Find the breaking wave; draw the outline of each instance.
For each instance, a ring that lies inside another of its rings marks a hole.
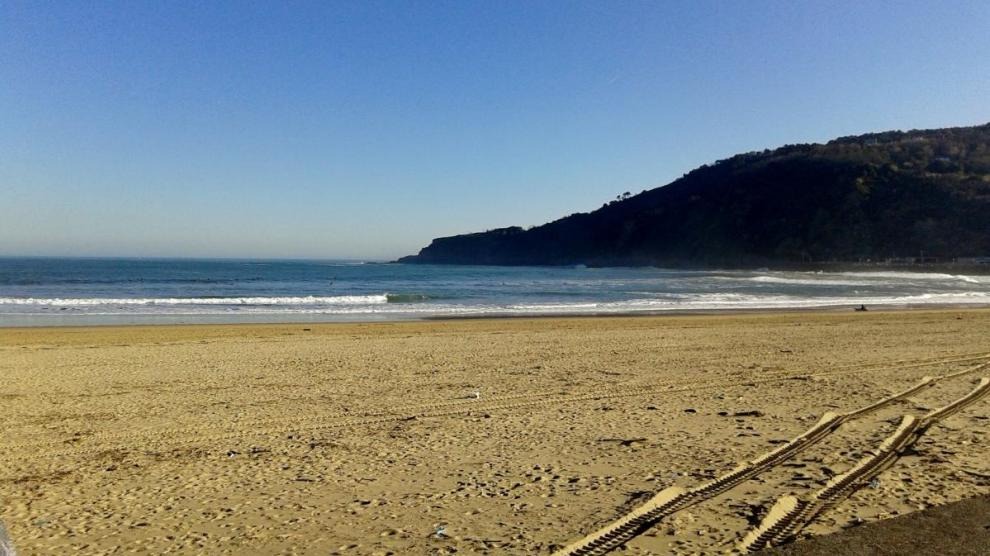
[[[775,276],[762,275],[749,278],[749,281],[754,282],[772,284],[799,285],[824,286],[868,286],[871,282],[848,280],[841,280],[825,278],[791,278]]]
[[[942,282],[948,285],[953,283],[980,284],[990,284],[990,277],[934,273],[887,271],[876,271],[878,272],[794,273],[789,275],[771,274],[763,274],[747,278],[751,282],[774,284],[820,286],[868,286],[888,284],[892,285],[915,282],[929,283]]]
[[[752,310],[822,307],[970,305],[990,305],[990,274],[913,271],[865,268],[860,271],[801,271],[776,269],[699,271],[639,268],[631,269],[516,268],[361,264],[354,262],[247,262],[148,261],[0,260],[0,325],[86,323],[361,321],[453,316],[656,313],[676,311]]]
[[[931,281],[935,280],[940,281],[959,281],[972,284],[986,283],[990,283],[990,277],[981,276],[958,275],[942,273],[930,273],[899,271],[878,271],[876,272],[843,272],[837,273],[837,275],[861,278],[874,278],[889,279],[909,281]]]
[[[383,304],[389,302],[388,293],[378,295],[330,296],[291,296],[269,297],[199,297],[177,298],[14,298],[8,297],[0,298],[0,305],[24,305],[70,307],[114,306],[174,306],[178,305],[265,306],[328,305],[356,305]]]
[[[783,295],[760,295],[729,293],[687,294],[669,297],[665,299],[641,299],[600,303],[520,304],[507,307],[508,312],[519,313],[533,312],[562,313],[607,313],[692,310],[747,309],[775,309],[854,306],[860,304],[890,306],[903,306],[937,304],[943,305],[990,304],[990,292],[959,292],[955,293],[931,293],[897,296],[802,297]]]

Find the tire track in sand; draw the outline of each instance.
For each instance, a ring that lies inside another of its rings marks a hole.
[[[236,422],[237,430],[219,433],[198,427],[90,435],[82,438],[89,446],[67,447],[67,440],[0,445],[0,460],[29,460],[81,454],[96,454],[110,451],[132,449],[134,444],[146,445],[150,441],[168,448],[214,440],[230,440],[252,436],[270,436],[293,432],[304,432],[406,421],[421,418],[433,418],[549,406],[587,401],[625,398],[660,393],[673,393],[704,389],[754,385],[817,377],[833,376],[861,372],[862,368],[858,366],[816,373],[795,373],[791,371],[780,371],[766,374],[760,378],[739,380],[730,382],[718,379],[667,381],[641,386],[619,386],[572,394],[519,394],[487,398],[483,402],[473,399],[372,410],[360,413],[341,412],[284,420],[268,419]],[[956,357],[945,359],[931,359],[918,363],[900,364],[872,369],[876,371],[889,371],[987,359],[990,353],[979,357]],[[31,450],[31,453],[14,458],[12,454],[16,450]],[[501,404],[491,402],[521,400],[515,403]],[[956,374],[974,372],[972,368],[963,370]],[[525,401],[533,396],[541,396],[537,400]],[[63,448],[55,451],[45,451],[52,448]]]
[[[909,415],[903,417],[899,427],[869,455],[863,458],[845,473],[835,476],[823,487],[804,499],[793,496],[784,496],[777,501],[761,523],[747,534],[737,548],[744,552],[754,552],[771,545],[779,545],[788,542],[798,535],[802,529],[820,515],[846,499],[853,493],[896,462],[904,452],[918,440],[935,423],[978,401],[990,392],[990,378],[982,378],[977,386],[968,394],[941,408],[932,411],[919,419]]]
[[[740,465],[729,472],[691,489],[672,487],[661,491],[644,504],[619,518],[608,525],[574,542],[555,552],[553,556],[586,556],[606,554],[624,544],[668,516],[681,510],[717,496],[787,460],[827,437],[845,422],[877,410],[897,400],[911,395],[940,381],[947,380],[988,368],[990,363],[982,364],[937,378],[925,377],[917,384],[906,390],[859,409],[841,414],[828,412],[812,427],[804,433],[775,449]]]

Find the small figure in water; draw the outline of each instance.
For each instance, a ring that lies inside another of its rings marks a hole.
[[[860,312],[864,312],[868,310],[864,304],[861,304],[860,307],[856,308],[855,307],[855,311]]]

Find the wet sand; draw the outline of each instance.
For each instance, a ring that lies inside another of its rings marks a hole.
[[[693,487],[804,432],[826,411],[850,411],[910,387],[921,379],[971,368],[990,352],[990,310],[949,310],[852,313],[818,312],[611,318],[482,320],[375,324],[326,324],[0,329],[0,426],[0,517],[21,553],[395,554],[548,553],[608,523],[667,486]],[[735,546],[782,494],[806,494],[847,469],[893,432],[901,415],[920,415],[966,394],[988,370],[945,381],[844,424],[824,440],[723,494],[677,513],[629,543],[627,554],[720,553]],[[905,458],[807,527],[807,534],[824,533],[990,493],[990,401],[984,400],[933,426]]]

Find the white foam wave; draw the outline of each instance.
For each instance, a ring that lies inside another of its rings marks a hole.
[[[129,313],[143,310],[152,313],[164,310],[172,314],[223,314],[235,307],[241,312],[258,314],[505,314],[578,313],[598,313],[681,310],[789,308],[859,305],[990,304],[990,292],[949,292],[908,295],[870,296],[832,296],[810,297],[732,293],[705,293],[670,295],[665,298],[644,298],[620,301],[539,303],[498,305],[493,304],[423,303],[415,304],[387,303],[386,295],[316,297],[170,298],[144,299],[68,299],[0,298],[0,304],[42,307],[67,307],[83,310],[88,314],[120,314],[113,311],[118,308]]]
[[[778,295],[720,294],[690,294],[674,304],[697,308],[787,308],[840,306],[865,304],[895,306],[933,304],[990,304],[990,292],[945,292],[908,295],[872,295],[805,297]]]
[[[447,306],[440,312],[423,306],[423,311],[430,312],[512,314],[560,314],[650,312],[694,310],[747,309],[777,309],[856,306],[862,304],[882,306],[907,306],[932,304],[951,305],[973,304],[990,306],[990,292],[961,292],[957,293],[934,293],[898,296],[802,297],[779,295],[759,295],[731,293],[688,294],[662,299],[637,299],[625,301],[590,303],[559,303],[517,304],[505,306],[471,307]]]
[[[0,305],[19,305],[65,307],[122,306],[147,306],[210,305],[233,306],[283,306],[306,305],[356,305],[383,304],[388,302],[386,293],[378,295],[348,296],[295,296],[273,297],[211,297],[189,298],[18,298],[6,297],[0,298]]]
[[[415,303],[388,303],[387,295],[210,298],[84,299],[0,298],[0,306],[7,304],[8,309],[0,312],[9,316],[36,316],[46,318],[120,317],[187,316],[193,318],[217,318],[292,319],[294,314],[300,318],[346,319],[415,318],[434,316],[484,316],[517,315],[658,313],[671,311],[773,309],[871,306],[990,305],[990,291],[938,292],[939,293],[812,296],[759,293],[722,292],[667,294],[662,297],[649,297],[612,301],[542,301],[531,303],[489,303],[434,301]]]
[[[759,295],[732,293],[687,294],[668,299],[640,299],[625,301],[594,303],[527,304],[506,306],[505,311],[515,313],[579,313],[583,312],[600,313],[650,311],[740,309],[775,309],[870,305],[899,306],[937,304],[949,305],[968,304],[990,305],[990,292],[956,292],[952,293],[932,293],[896,296],[803,297],[778,295]]]
[[[761,283],[775,284],[796,285],[831,286],[868,286],[872,283],[863,281],[842,280],[823,278],[791,278],[776,276],[762,275],[749,278],[749,281]]]
[[[976,284],[990,282],[990,276],[981,276],[959,275],[943,273],[931,273],[900,271],[892,271],[860,272],[852,271],[850,272],[841,272],[836,274],[843,276],[866,278],[880,278],[913,281],[924,280],[932,280],[945,281],[950,280]]]

